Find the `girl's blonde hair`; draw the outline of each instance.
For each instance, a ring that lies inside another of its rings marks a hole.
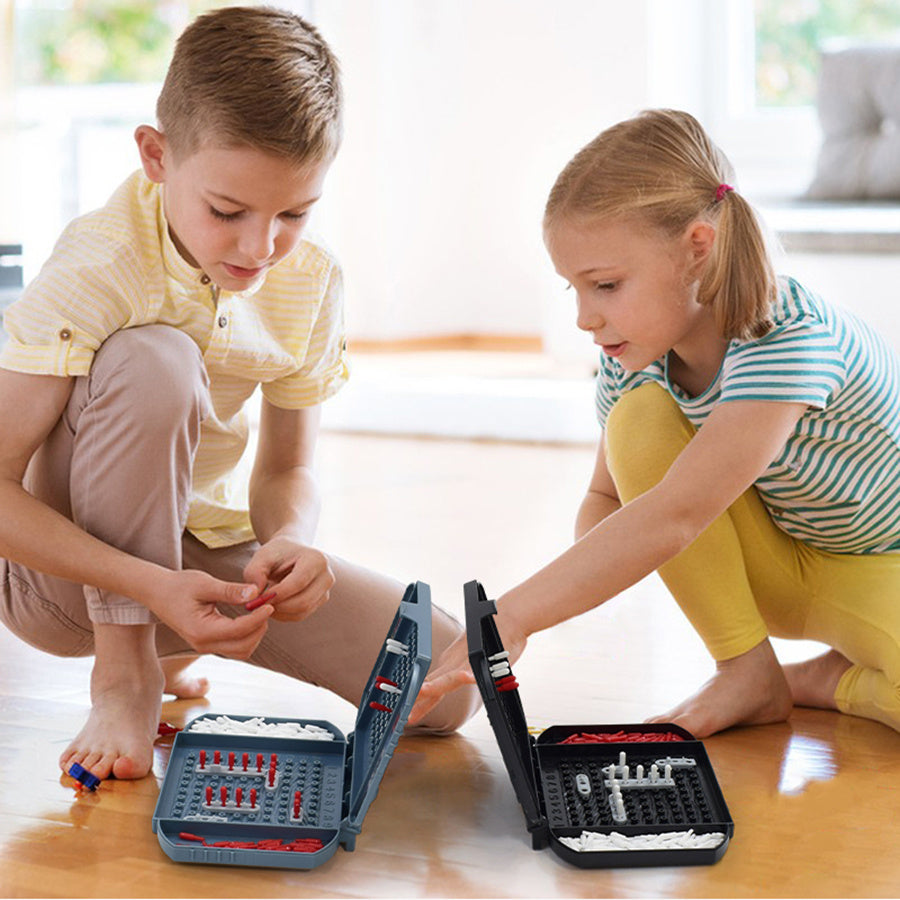
[[[550,192],[544,215],[545,233],[563,219],[627,218],[652,227],[673,238],[681,236],[692,222],[700,220],[712,224],[717,231],[712,251],[703,270],[698,291],[698,303],[711,306],[720,331],[726,339],[762,337],[771,327],[771,308],[776,295],[775,275],[761,226],[751,205],[727,183],[734,179],[731,164],[694,117],[684,112],[663,109],[645,111],[604,131],[580,151],[564,168]]]
[[[192,154],[206,141],[225,146],[249,146],[304,165],[332,161],[341,140],[342,93],[337,59],[317,29],[292,12],[259,6],[222,8],[200,15],[179,37],[157,105],[157,119],[177,158]]]

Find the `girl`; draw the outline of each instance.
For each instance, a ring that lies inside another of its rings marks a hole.
[[[900,726],[900,359],[866,324],[829,305],[790,278],[776,278],[759,225],[748,202],[731,186],[731,166],[694,118],[683,112],[656,109],[604,131],[569,162],[551,191],[544,217],[545,242],[555,267],[576,292],[578,327],[591,333],[602,351],[597,386],[597,412],[604,430],[590,487],[578,513],[574,546],[497,602],[497,625],[514,659],[530,634],[594,608],[656,569],[716,659],[716,674],[693,696],[655,721],[675,722],[701,738],[734,725],[781,721],[798,705],[834,709]],[[782,668],[775,656],[768,635],[822,641],[832,649],[818,659]],[[426,682],[413,719],[445,692],[469,680],[460,646],[455,669],[447,659]]]

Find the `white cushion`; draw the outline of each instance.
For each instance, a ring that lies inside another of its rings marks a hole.
[[[817,105],[824,136],[818,159],[815,177],[806,194],[809,199],[845,200],[850,199],[900,199],[900,46],[869,46],[823,51]]]

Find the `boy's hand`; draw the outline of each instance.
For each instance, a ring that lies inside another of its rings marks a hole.
[[[260,599],[264,598],[275,607],[274,618],[280,621],[300,621],[311,614],[329,599],[329,593],[336,580],[326,555],[318,550],[286,537],[275,537],[262,546],[254,555],[244,571],[245,580],[257,588]]]
[[[241,660],[248,659],[265,635],[268,621],[274,610],[270,604],[263,605],[250,613],[233,618],[217,610],[217,604],[242,606],[257,596],[258,590],[252,585],[223,582],[201,571],[183,570],[172,572],[165,580],[162,592],[147,604],[157,617],[184,638],[200,654],[210,653]]]

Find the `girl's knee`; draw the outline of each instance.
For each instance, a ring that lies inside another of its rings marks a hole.
[[[626,502],[659,482],[696,432],[675,401],[660,385],[648,383],[627,392],[616,402],[608,417],[606,431],[607,462],[622,499]]]

